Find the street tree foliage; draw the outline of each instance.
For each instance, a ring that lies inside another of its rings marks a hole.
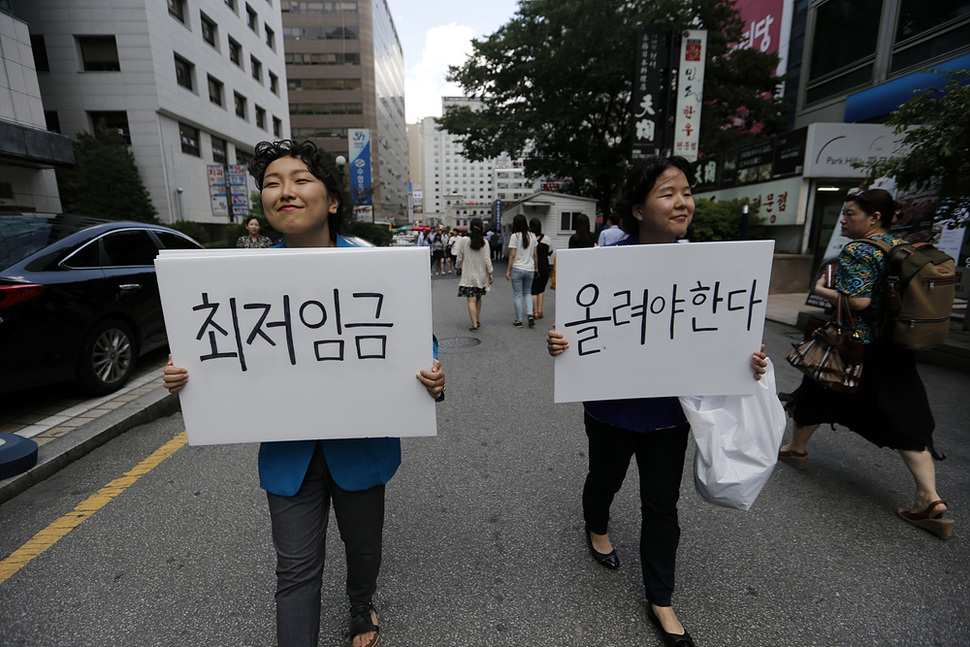
[[[935,187],[940,198],[937,210],[937,217],[954,219],[953,226],[964,226],[970,217],[970,120],[967,113],[970,106],[970,69],[943,71],[944,85],[914,91],[915,96],[892,113],[887,122],[901,138],[906,151],[903,155],[866,165],[869,178],[892,177],[900,190],[918,192]]]
[[[597,197],[604,212],[625,172],[631,153],[629,105],[633,83],[636,35],[638,28],[665,30],[708,29],[708,53],[700,135],[702,152],[712,153],[786,129],[783,101],[770,95],[776,88],[777,57],[752,49],[729,52],[729,44],[740,41],[743,24],[731,0],[524,0],[511,20],[485,39],[473,41],[473,52],[462,66],[450,68],[449,79],[459,84],[468,96],[483,99],[483,110],[449,106],[438,124],[459,138],[467,157],[476,160],[494,158],[505,152],[517,156],[526,154],[525,169],[530,178],[542,175],[573,179],[577,192]]]
[[[62,175],[61,193],[65,211],[112,220],[129,220],[158,223],[157,212],[142,181],[133,156],[125,141],[117,131],[100,124],[95,135],[84,132],[78,133],[73,146],[76,166]]]

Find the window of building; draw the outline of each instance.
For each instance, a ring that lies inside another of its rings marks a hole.
[[[200,17],[201,31],[204,41],[214,47],[217,47],[217,36],[218,32],[216,23],[203,13],[200,12]]]
[[[234,92],[234,107],[236,116],[247,120],[247,99],[237,92]]]
[[[575,223],[578,216],[582,215],[581,212],[567,212],[565,211],[561,213],[560,231],[564,232],[571,231],[575,231],[576,227]],[[503,199],[506,194],[502,194]]]
[[[258,32],[258,19],[256,11],[248,4],[246,4],[247,26],[254,32]]]
[[[283,32],[284,40],[355,40],[359,39],[359,28],[354,26],[346,27],[320,27],[295,26],[291,27],[284,27]]]
[[[281,5],[282,12],[305,13],[358,13],[358,2],[355,0],[332,1],[310,0],[282,0]]]
[[[266,110],[259,106],[260,105],[255,105],[255,119],[257,127],[265,130],[266,126]]]
[[[185,0],[168,0],[168,13],[176,19],[184,24],[185,20],[184,12],[185,4]]]
[[[349,52],[345,53],[285,53],[285,63],[289,65],[360,65],[360,53]]]
[[[231,9],[235,12],[236,5],[235,0],[224,0],[225,4]]]
[[[50,67],[45,42],[44,36],[39,34],[30,35],[30,41],[36,72],[50,72]]]
[[[115,38],[114,36],[77,36],[83,71],[121,71]]]
[[[236,151],[236,164],[239,165],[248,166],[252,158],[252,154],[246,152],[241,150],[237,146]]]
[[[115,132],[122,137],[127,144],[131,144],[130,130],[126,111],[92,111],[88,113],[92,130],[97,135],[107,131]]]
[[[61,133],[58,114],[56,111],[44,111],[46,127],[48,131],[56,133]]]
[[[274,73],[270,72],[268,73],[270,89],[272,93],[278,95],[279,93],[279,79]]]
[[[211,137],[213,162],[220,164],[228,164],[228,153],[227,155],[228,148],[226,140],[213,135]]]
[[[335,78],[287,78],[288,89],[292,92],[296,92],[306,90],[334,90],[338,91],[349,90],[359,90],[361,87],[361,78],[347,78],[343,79]]]
[[[278,138],[282,136],[282,119],[275,117],[273,117],[273,135]]]
[[[256,57],[250,56],[251,65],[251,69],[252,77],[256,80],[262,83],[262,64]]]
[[[890,69],[891,73],[918,66],[926,62],[962,48],[970,41],[970,5],[959,0],[942,0],[931,3],[901,0],[897,22]]]
[[[228,38],[229,50],[229,56],[231,61],[240,67],[242,67],[242,45],[230,37]]]
[[[811,103],[845,91],[851,88],[871,81],[882,5],[882,0],[830,0],[816,7],[815,23],[806,100]],[[839,43],[839,47],[832,47],[831,43]]]
[[[190,62],[176,54],[174,57],[177,83],[181,86],[190,90],[194,89],[193,79],[195,66]]]
[[[181,149],[183,153],[201,157],[201,152],[199,142],[199,130],[186,124],[179,122]]]
[[[208,78],[208,89],[210,102],[220,106],[224,106],[224,84],[220,81],[210,75]]]
[[[267,26],[264,26],[265,34],[265,42],[271,49],[275,51],[275,34],[274,30]]]

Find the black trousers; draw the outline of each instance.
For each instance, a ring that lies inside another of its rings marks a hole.
[[[278,646],[283,647],[317,647],[319,631],[322,578],[325,559],[326,535],[329,518],[329,509],[332,502],[341,538],[345,546],[348,572],[346,586],[351,605],[370,603],[374,594],[382,556],[382,534],[384,518],[384,485],[357,492],[343,490],[334,482],[318,443],[301,489],[293,496],[289,497],[267,493],[272,525],[272,536],[277,555],[277,574],[276,609]]]
[[[689,430],[688,423],[673,428],[639,433],[606,424],[585,413],[585,423],[589,444],[589,470],[583,492],[584,519],[589,530],[598,534],[607,534],[611,503],[622,485],[632,456],[636,456],[640,485],[641,517],[640,555],[647,600],[658,606],[670,606],[674,587],[676,554],[680,536],[677,509]]]

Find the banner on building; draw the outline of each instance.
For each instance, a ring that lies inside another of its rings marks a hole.
[[[353,206],[373,205],[373,199],[371,187],[371,134],[369,129],[349,129],[348,134],[350,186]]]
[[[232,221],[237,217],[246,218],[250,212],[250,204],[247,183],[247,167],[244,165],[230,165],[228,175],[232,209]]]
[[[673,154],[682,156],[692,162],[698,158],[698,149],[706,55],[706,44],[707,34],[706,30],[687,30],[682,37],[677,91],[677,97],[675,118]]]
[[[227,188],[225,166],[216,164],[218,165],[207,165],[208,187],[210,198],[211,210],[213,217],[226,218],[230,215],[228,193]]]
[[[646,30],[638,30],[637,37],[635,59],[635,73],[631,103],[632,139],[632,159],[641,159],[647,156],[658,154],[663,147],[666,121],[664,94],[664,76],[669,58],[664,47],[664,38],[661,32]]]

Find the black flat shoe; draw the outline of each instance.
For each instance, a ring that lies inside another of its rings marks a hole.
[[[660,633],[665,647],[696,647],[689,633],[685,630],[683,634],[675,634],[665,631],[661,622],[653,610],[653,606],[648,602],[647,606],[648,612],[648,617]]]
[[[589,530],[588,528],[584,530],[589,550],[591,555],[597,563],[608,569],[615,570],[619,568],[619,561],[615,549],[608,554],[598,553],[593,546]]]

